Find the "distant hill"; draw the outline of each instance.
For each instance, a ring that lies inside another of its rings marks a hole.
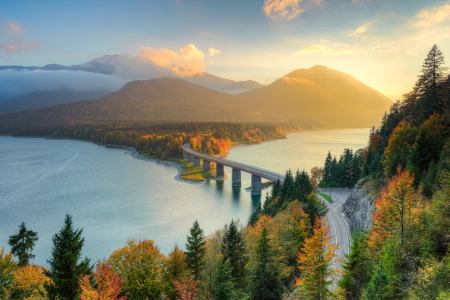
[[[35,91],[29,94],[1,103],[0,104],[0,115],[23,110],[31,110],[45,107],[91,99],[94,99],[102,97],[110,93],[106,91],[84,91],[62,90],[56,90],[52,91]]]
[[[99,99],[89,100],[43,108],[31,111],[23,111],[0,116],[0,127],[7,125],[12,128],[16,125],[47,124],[67,124],[71,122],[102,121],[197,121],[236,121],[245,119],[245,113],[240,111],[234,102],[233,96],[199,86],[178,78],[158,78],[142,81],[133,81],[128,83],[120,90]]]
[[[377,91],[347,74],[321,66],[315,66],[309,69],[298,69],[286,75],[267,86],[249,91],[235,96],[242,105],[242,109],[260,118],[260,120],[283,121],[295,121],[311,119],[320,120],[333,127],[370,127],[374,125],[379,125],[380,118],[393,102]]]
[[[321,123],[333,128],[378,126],[380,118],[392,103],[387,97],[347,74],[321,66],[316,66],[309,69],[299,69],[284,76],[273,83],[235,96],[205,88],[178,78],[162,78],[129,82],[120,90],[99,99],[83,101],[5,115],[0,117],[0,129],[5,130],[18,125],[43,124],[67,124],[71,122],[112,121],[207,121],[252,122],[277,122],[281,123],[294,122],[302,123],[306,121],[316,124]]]

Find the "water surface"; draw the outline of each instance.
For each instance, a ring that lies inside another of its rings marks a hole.
[[[166,255],[177,244],[183,248],[192,223],[197,219],[207,235],[233,219],[239,219],[245,223],[261,198],[243,190],[250,185],[250,175],[242,173],[242,188],[232,188],[230,181],[209,181],[205,184],[194,185],[174,180],[177,170],[174,166],[137,160],[128,155],[124,149],[108,148],[88,142],[71,140],[49,140],[38,138],[24,138],[0,137],[0,247],[4,245],[9,250],[7,243],[9,235],[17,233],[19,224],[25,221],[27,228],[38,232],[39,239],[33,252],[36,256],[34,263],[45,264],[51,253],[52,236],[62,228],[65,214],[70,212],[76,227],[84,228],[85,246],[82,254],[94,260],[106,258],[115,250],[125,245],[127,239],[153,239]],[[312,166],[322,165],[328,150],[337,155],[347,146],[358,150],[367,144],[368,129],[341,130],[302,132],[289,134],[287,139],[268,142],[259,145],[243,146],[232,149],[228,158],[283,173],[287,168],[309,170]],[[226,168],[226,172],[231,176],[231,170]]]

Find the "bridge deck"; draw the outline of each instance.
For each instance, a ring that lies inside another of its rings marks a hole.
[[[241,163],[234,161],[219,158],[200,153],[195,151],[190,148],[190,144],[183,144],[182,148],[184,152],[193,156],[212,162],[226,166],[246,172],[266,179],[273,182],[279,180],[282,184],[285,178],[285,177],[281,174],[260,168]]]

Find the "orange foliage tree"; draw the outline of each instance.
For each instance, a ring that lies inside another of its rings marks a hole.
[[[7,254],[5,253],[5,249],[3,246],[0,252],[0,299],[5,298],[6,296],[6,292],[9,291],[10,287],[14,280],[14,271],[15,271],[17,267],[17,263],[13,260],[13,256],[11,253]]]
[[[193,300],[197,299],[197,297],[200,281],[194,281],[193,277],[191,276],[187,277],[183,276],[180,281],[176,280],[175,279],[173,283],[177,292],[178,296],[177,295],[176,300]]]
[[[50,283],[50,278],[44,275],[44,270],[42,267],[35,265],[27,265],[17,269],[14,273],[14,281],[11,286],[9,293],[11,299],[47,299],[47,292],[43,286]]]
[[[374,252],[382,248],[387,237],[391,235],[395,231],[399,231],[403,247],[405,223],[413,217],[416,210],[420,210],[423,205],[423,199],[419,192],[416,191],[413,186],[414,182],[414,176],[407,170],[402,171],[398,167],[398,174],[388,180],[387,186],[380,193],[374,203],[376,209],[372,213],[372,228],[369,239],[369,246]]]
[[[315,188],[318,188],[318,184],[324,179],[325,173],[324,169],[316,166],[312,168],[310,172],[311,173],[310,178],[311,185]]]
[[[95,289],[91,284],[88,274],[81,278],[80,283],[81,293],[79,296],[80,300],[126,300],[128,293],[120,298],[119,296],[122,291],[122,286],[124,282],[114,270],[104,261],[97,261],[96,269],[94,273],[94,276],[97,286]]]
[[[173,283],[176,280],[180,280],[184,274],[188,273],[186,259],[186,255],[176,244],[173,250],[168,256],[165,260],[164,279],[166,283],[165,290],[168,297],[172,299],[176,299],[176,291],[175,287]]]
[[[313,228],[313,235],[306,239],[301,249],[297,256],[299,265],[298,267],[301,271],[301,277],[296,279],[296,285],[301,287],[300,292],[309,299],[325,299],[333,294],[327,287],[333,283],[335,278],[342,274],[342,270],[338,268],[331,268],[332,260],[341,261],[334,252],[339,249],[339,245],[330,243],[332,238],[328,231],[329,226],[325,225],[326,219],[322,216],[319,220],[317,216],[317,220]]]

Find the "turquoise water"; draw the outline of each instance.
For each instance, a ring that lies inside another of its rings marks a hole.
[[[232,188],[230,180],[222,181],[209,181],[205,184],[195,185],[174,180],[178,170],[173,166],[134,159],[124,149],[108,148],[84,141],[66,140],[49,140],[38,138],[24,138],[0,137],[0,245],[9,250],[7,243],[9,236],[16,233],[21,222],[25,222],[28,229],[38,232],[39,239],[33,252],[36,256],[34,263],[45,264],[51,253],[52,236],[62,228],[65,214],[72,214],[75,227],[84,228],[85,246],[82,254],[94,260],[106,258],[115,250],[125,245],[127,239],[153,239],[166,255],[177,244],[183,248],[192,223],[197,219],[207,235],[233,219],[240,219],[244,224],[261,199],[261,196],[252,196],[243,189],[250,186],[250,175],[242,173],[242,188]],[[283,173],[287,168],[308,170],[314,165],[322,165],[329,149],[338,156],[346,146],[356,149],[365,147],[369,129],[348,129],[342,130],[303,132],[289,134],[287,139],[268,142],[259,145],[243,146],[232,149],[228,158]],[[226,168],[226,173],[231,174],[231,170]]]

